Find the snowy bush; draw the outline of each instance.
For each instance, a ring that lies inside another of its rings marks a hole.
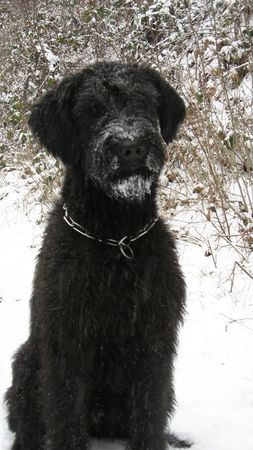
[[[159,69],[183,95],[188,108],[187,120],[182,128],[178,141],[169,147],[167,168],[161,179],[162,191],[160,201],[162,213],[173,219],[191,211],[201,214],[203,221],[213,226],[213,233],[219,244],[223,240],[244,255],[251,251],[253,246],[252,230],[253,226],[252,216],[253,130],[252,118],[253,90],[253,10],[250,0],[218,0],[210,2],[206,0],[179,1],[175,0],[104,0],[55,0],[51,1],[31,0],[5,0],[0,5],[0,52],[1,64],[0,87],[0,110],[3,121],[0,150],[0,165],[3,174],[14,169],[19,170],[31,189],[38,191],[37,200],[45,202],[57,188],[61,167],[38,147],[27,128],[27,120],[31,103],[66,74],[80,69],[87,63],[103,58],[145,62]],[[180,232],[188,236],[188,231],[182,224]],[[208,237],[204,234],[197,239],[205,241]]]

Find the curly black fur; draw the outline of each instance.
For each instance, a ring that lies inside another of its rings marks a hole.
[[[33,132],[51,153],[62,160],[67,169],[61,196],[50,214],[36,268],[31,303],[31,317],[30,336],[17,352],[13,364],[13,383],[6,394],[9,426],[16,434],[12,450],[88,450],[90,436],[127,439],[128,450],[165,450],[168,443],[184,446],[188,443],[166,434],[166,425],[174,407],[173,378],[173,362],[176,352],[178,328],[183,318],[185,299],[185,286],[176,253],[174,240],[161,218],[151,230],[131,244],[135,259],[127,259],[118,248],[86,238],[68,226],[63,219],[63,205],[66,204],[71,217],[95,236],[119,240],[125,236],[134,236],[157,215],[156,197],[157,181],[165,160],[164,142],[171,142],[185,114],[184,103],[171,86],[155,70],[134,64],[99,62],[65,79],[33,107],[29,123]]]

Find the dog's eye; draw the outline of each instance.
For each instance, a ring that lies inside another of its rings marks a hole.
[[[149,110],[153,108],[155,109],[157,104],[157,100],[155,96],[156,95],[151,95],[152,93],[152,88],[150,88],[150,91],[142,89],[140,91],[139,89],[135,91],[134,97],[137,103],[143,106],[141,107],[145,109],[148,109]]]
[[[89,108],[89,112],[92,114],[96,115],[103,114],[104,108],[102,104],[97,102],[92,104],[91,104]]]
[[[86,117],[91,117],[91,118],[95,116],[97,117],[103,115],[105,111],[105,106],[101,100],[100,99],[86,93],[85,94],[85,95],[80,96],[80,97],[76,105],[75,110],[76,115],[81,119],[85,116]]]

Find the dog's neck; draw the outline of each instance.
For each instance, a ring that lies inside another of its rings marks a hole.
[[[73,219],[90,232],[99,235],[119,239],[125,235],[134,235],[157,216],[156,193],[156,188],[155,183],[152,187],[150,193],[146,194],[144,199],[140,201],[125,199],[116,199],[108,197],[101,189],[90,182],[86,183],[80,176],[71,174],[67,172],[66,175],[63,188],[63,202],[67,205],[68,211]]]

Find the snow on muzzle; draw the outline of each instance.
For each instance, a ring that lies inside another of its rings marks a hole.
[[[122,120],[117,120],[109,123],[98,136],[93,153],[92,170],[92,175],[109,196],[133,199],[143,199],[147,193],[151,193],[151,187],[154,180],[160,172],[163,165],[165,152],[163,142],[161,138],[159,127],[155,128],[149,121],[145,120],[128,121]]]

